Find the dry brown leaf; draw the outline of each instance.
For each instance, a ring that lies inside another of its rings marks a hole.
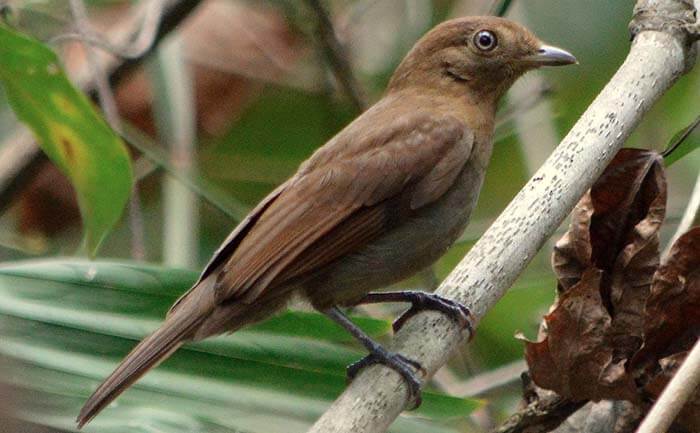
[[[608,256],[610,261],[605,263],[611,280],[605,290],[609,292],[613,321],[611,329],[612,344],[615,349],[615,358],[626,359],[641,347],[645,306],[654,274],[659,264],[659,231],[665,217],[666,197],[666,180],[660,156],[654,152],[625,149],[616,156],[613,162],[620,161],[610,177],[601,179],[609,184],[616,185],[634,181],[628,191],[637,191],[626,195],[621,187],[612,194],[597,182],[592,189],[593,202],[598,215],[602,207],[601,203],[614,203],[615,198],[624,199],[627,210],[613,207],[597,221],[594,215],[592,229],[597,231],[597,235],[592,235],[593,242],[600,242],[594,249],[594,257]],[[609,251],[613,249],[602,245],[606,236],[614,237],[618,251],[596,255],[599,250]],[[623,229],[614,230],[615,218],[619,221],[616,226]],[[599,267],[603,262],[597,261]]]
[[[623,149],[616,156],[600,178],[578,204],[572,215],[570,229],[555,246],[553,266],[558,278],[559,298],[552,311],[545,319],[546,326],[545,339],[538,343],[527,343],[526,355],[535,383],[572,399],[619,399],[638,400],[638,393],[631,375],[627,374],[626,363],[642,344],[644,309],[654,272],[659,264],[658,231],[665,214],[666,186],[661,160],[657,153],[634,149]]]
[[[578,283],[585,270],[591,266],[591,258],[592,252],[590,238],[590,222],[593,211],[590,193],[586,193],[572,211],[571,221],[569,229],[555,245],[552,257],[552,265],[558,280],[558,292],[562,293]]]
[[[640,383],[646,383],[644,389],[646,396],[654,400],[659,396],[685,359],[690,350],[700,336],[700,227],[695,227],[680,237],[673,246],[668,261],[656,271],[646,307],[644,345],[632,360],[631,368],[637,376]],[[681,412],[676,422],[690,431],[700,431],[700,389],[694,395]]]
[[[645,328],[645,345],[635,358],[635,365],[643,365],[646,360],[663,358],[682,351],[689,350],[700,334],[700,227],[695,227],[680,237],[673,246],[668,259],[664,265],[659,268],[654,277],[651,293],[646,305]]]
[[[603,272],[590,268],[581,277],[581,282],[573,286],[560,298],[556,308],[545,317],[547,338],[540,342],[527,344],[526,356],[533,379],[538,386],[554,390],[561,395],[574,400],[600,399],[603,394],[607,398],[624,399],[635,399],[636,391],[634,385],[624,373],[624,366],[614,361],[608,334],[611,324],[611,319],[600,297],[600,286]]]

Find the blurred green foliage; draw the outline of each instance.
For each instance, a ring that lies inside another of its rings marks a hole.
[[[72,430],[70,422],[93,388],[103,379],[130,348],[154,328],[178,295],[194,282],[196,273],[125,262],[82,261],[60,259],[18,263],[0,268],[0,355],[10,360],[12,373],[1,378],[21,395],[34,395],[44,408],[51,406],[54,410],[41,410],[35,402],[22,409],[29,420]],[[149,374],[93,423],[85,431],[108,431],[128,425],[172,431],[192,431],[210,424],[242,431],[265,431],[288,420],[291,424],[285,431],[304,431],[345,386],[345,366],[362,356],[362,352],[340,343],[347,340],[342,329],[318,313],[289,312],[265,323],[242,330],[231,336],[211,339],[181,349],[154,372]],[[453,431],[445,422],[464,417],[481,404],[475,400],[454,398],[426,391],[422,407],[394,426],[394,432]],[[369,335],[380,336],[389,330],[389,323],[375,319],[355,318]],[[167,419],[180,419],[181,428],[169,430]],[[154,418],[154,411],[163,414]]]

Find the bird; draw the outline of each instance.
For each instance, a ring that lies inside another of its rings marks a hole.
[[[234,331],[284,310],[294,296],[300,296],[358,338],[370,354],[347,369],[351,378],[364,366],[379,362],[396,370],[407,382],[410,395],[418,397],[421,385],[416,373],[421,364],[382,347],[351,322],[340,308],[375,302],[408,302],[413,306],[395,324],[397,329],[408,316],[425,309],[439,310],[464,326],[469,326],[469,312],[462,304],[421,291],[372,292],[411,276],[438,260],[461,234],[477,201],[493,146],[494,122],[499,101],[516,79],[531,69],[577,63],[575,56],[562,49],[547,45],[522,25],[501,17],[460,17],[439,24],[419,39],[395,70],[382,97],[304,161],[296,173],[265,197],[235,228],[216,251],[194,285],[171,307],[161,327],[137,345],[88,399],[76,420],[81,428],[140,377],[186,343]]]

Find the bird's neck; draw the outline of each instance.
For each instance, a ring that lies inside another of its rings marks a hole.
[[[377,105],[377,109],[385,110],[389,107],[395,107],[390,111],[395,114],[400,113],[428,112],[438,115],[444,115],[454,117],[462,121],[465,125],[474,135],[474,143],[473,162],[484,168],[488,165],[492,149],[494,132],[496,107],[495,103],[480,100],[472,94],[460,94],[442,91],[429,87],[420,87],[412,86],[404,89],[391,89]]]
[[[415,47],[406,57],[397,68],[391,78],[387,88],[387,93],[412,88],[458,96],[472,103],[487,104],[495,107],[518,75],[505,67],[496,74],[483,70],[474,70],[449,66],[453,64],[438,56],[430,56]]]
[[[412,110],[420,110],[427,109],[436,113],[453,116],[461,120],[484,141],[489,141],[493,134],[497,102],[494,98],[478,93],[470,92],[459,86],[447,86],[442,83],[433,83],[425,82],[418,85],[414,85],[403,87],[389,87],[385,98]]]
[[[433,100],[441,100],[448,101],[453,109],[458,108],[470,111],[477,108],[487,117],[494,117],[499,101],[508,88],[486,88],[478,86],[475,88],[467,83],[451,77],[440,76],[435,74],[420,74],[413,71],[407,76],[398,71],[392,78],[385,94],[410,94],[418,96],[424,96]]]

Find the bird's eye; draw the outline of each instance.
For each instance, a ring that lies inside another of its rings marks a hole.
[[[476,33],[474,37],[474,43],[476,47],[483,51],[491,51],[496,47],[497,43],[497,39],[494,33],[486,30],[483,30]]]

